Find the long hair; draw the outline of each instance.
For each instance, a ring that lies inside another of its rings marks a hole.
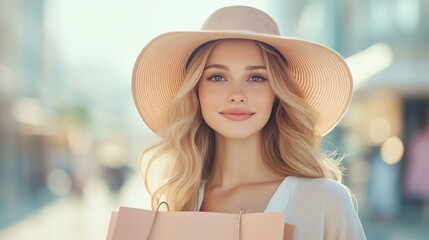
[[[267,66],[268,78],[277,99],[273,107],[272,113],[267,123],[262,130],[261,139],[260,143],[263,144],[260,150],[261,159],[265,160],[262,165],[273,174],[279,176],[291,175],[312,178],[329,178],[341,182],[342,178],[342,173],[338,166],[339,160],[335,160],[323,155],[320,149],[321,136],[317,134],[315,127],[318,117],[317,113],[310,107],[304,99],[304,94],[300,85],[287,68],[287,61],[278,50],[267,44],[259,42]]]
[[[208,178],[213,164],[215,147],[214,132],[203,120],[199,104],[197,89],[199,80],[203,72],[209,55],[213,48],[220,39],[203,44],[192,55],[186,66],[186,71],[184,81],[170,105],[166,127],[158,133],[158,141],[144,151],[140,159],[140,170],[143,176],[145,184],[152,197],[152,208],[155,209],[161,201],[167,201],[171,210],[184,211],[191,211],[196,209],[198,192],[201,181]],[[318,117],[305,102],[302,91],[296,81],[287,70],[287,62],[277,50],[264,43],[259,43],[267,66],[269,80],[277,99],[275,103],[269,120],[262,130],[259,153],[263,161],[263,166],[275,176],[301,176],[311,178],[330,178],[341,181],[341,172],[333,161],[322,156],[318,148],[321,137],[315,133],[315,123]],[[157,162],[163,162],[161,180],[153,190],[150,174],[154,169]],[[148,156],[146,165],[143,170],[143,160]]]

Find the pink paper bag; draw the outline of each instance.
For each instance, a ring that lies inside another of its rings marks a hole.
[[[258,240],[262,239],[279,240],[292,240],[294,235],[294,225],[284,224],[284,213],[252,213],[238,214],[203,212],[158,212],[155,221],[154,219],[156,211],[141,209],[124,207],[120,207],[119,211],[112,213],[106,240],[132,240],[136,239],[161,240],[171,239],[178,240],[202,240],[237,240],[240,234],[240,240]],[[150,235],[147,239],[147,237],[150,230]]]

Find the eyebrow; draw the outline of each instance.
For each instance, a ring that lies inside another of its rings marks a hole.
[[[209,64],[211,65],[207,65],[204,69],[205,70],[211,68],[216,68],[224,70],[229,70],[229,68],[227,66],[219,64]],[[266,67],[262,65],[250,65],[252,66],[247,66],[246,69],[248,71],[253,70],[266,69]]]
[[[205,70],[211,68],[218,68],[224,70],[228,70],[229,68],[227,66],[219,64],[209,64],[211,65],[207,65],[204,69]]]

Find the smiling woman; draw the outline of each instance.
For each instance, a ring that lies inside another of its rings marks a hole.
[[[257,43],[249,40],[223,40],[215,45],[208,59],[199,83],[198,92],[202,115],[206,123],[216,132],[223,136],[234,139],[239,138],[245,138],[258,133],[268,121],[275,98],[273,91],[268,81],[267,73],[261,49]],[[256,144],[252,149],[257,149]]]
[[[133,75],[133,94],[136,106],[144,121],[159,137],[159,141],[146,150],[141,161],[150,154],[144,174],[146,184],[152,195],[152,208],[156,208],[161,201],[167,201],[171,210],[238,213],[243,206],[249,212],[285,212],[284,222],[295,225],[295,239],[366,239],[361,224],[353,207],[350,194],[345,186],[341,184],[341,173],[335,161],[327,158],[319,151],[320,138],[336,125],[346,110],[351,97],[352,81],[347,65],[337,53],[321,45],[303,40],[280,37],[277,25],[271,17],[257,9],[240,6],[221,8],[209,17],[200,32],[170,32],[157,37],[144,48],[136,62]],[[149,178],[153,164],[166,158],[163,182],[153,188]]]

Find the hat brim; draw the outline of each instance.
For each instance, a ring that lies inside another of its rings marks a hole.
[[[351,73],[344,59],[335,51],[320,44],[295,38],[289,38],[264,34],[257,34],[249,32],[210,31],[182,32],[169,32],[156,37],[145,46],[137,58],[132,75],[132,92],[135,104],[140,115],[149,128],[156,133],[166,125],[166,118],[169,105],[183,81],[185,74],[185,65],[189,57],[195,48],[208,41],[220,39],[229,39],[233,38],[255,40],[269,44],[279,50],[287,60],[290,73],[295,77],[300,84],[305,94],[305,99],[308,103],[318,114],[318,120],[316,124],[316,132],[323,136],[336,126],[345,113],[351,100],[353,89],[353,83]]]

